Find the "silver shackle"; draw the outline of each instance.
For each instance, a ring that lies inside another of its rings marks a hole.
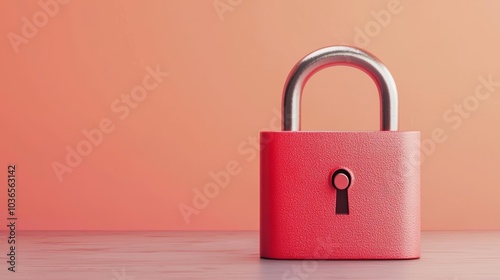
[[[327,67],[339,65],[351,66],[360,69],[371,77],[378,88],[380,101],[380,113],[381,125],[380,129],[386,131],[394,131],[398,130],[398,100],[397,89],[393,77],[383,63],[370,53],[364,51],[354,47],[344,46],[332,46],[317,50],[306,56],[294,66],[287,79],[283,94],[283,131],[295,131],[300,130],[300,107],[302,90],[310,77],[320,70]]]

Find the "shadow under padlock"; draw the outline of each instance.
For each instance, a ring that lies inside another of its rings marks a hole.
[[[261,142],[265,147],[261,152],[260,223],[260,253],[262,258],[285,259],[412,259],[420,257],[420,166],[411,162],[411,155],[419,153],[420,131],[398,131],[398,99],[396,86],[392,76],[385,66],[374,56],[357,48],[345,46],[334,46],[318,50],[303,58],[292,70],[287,80],[283,95],[283,131],[274,132],[266,131],[261,132]],[[375,82],[379,91],[381,110],[381,131],[300,131],[300,102],[302,89],[309,78],[316,72],[326,67],[335,65],[353,66],[367,73]],[[321,242],[329,239],[333,242]]]

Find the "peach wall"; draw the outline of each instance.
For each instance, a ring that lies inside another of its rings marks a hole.
[[[296,61],[309,52],[324,46],[343,43],[362,47],[377,55],[391,71],[400,90],[400,129],[421,130],[423,139],[422,188],[423,229],[500,229],[500,176],[500,136],[498,132],[500,117],[500,1],[412,1],[408,0],[354,1],[240,1],[236,0],[174,1],[72,1],[48,2],[45,9],[36,1],[2,1],[0,5],[1,26],[0,59],[1,82],[0,123],[2,130],[0,161],[5,173],[8,162],[18,165],[18,198],[21,229],[143,230],[258,229],[258,159],[254,145],[260,129],[278,128],[281,92],[285,78]],[[355,69],[341,67],[322,71],[312,78],[306,87],[303,100],[303,128],[309,130],[369,130],[378,128],[378,101],[375,87],[369,78]],[[193,206],[194,193],[206,186],[215,192],[213,174],[219,174],[219,192]],[[0,218],[4,216],[6,190],[0,187]],[[179,208],[196,214],[183,217]],[[85,155],[80,158],[74,154],[77,149]]]

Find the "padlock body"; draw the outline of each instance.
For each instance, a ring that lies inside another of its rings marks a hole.
[[[283,259],[411,259],[420,257],[420,132],[410,131],[313,132],[303,131],[294,132],[281,131],[279,132],[261,132],[260,189],[260,253],[262,258]],[[347,190],[349,214],[336,214],[336,201],[337,191],[332,184],[332,174],[339,169],[347,170],[351,176],[350,185]]]

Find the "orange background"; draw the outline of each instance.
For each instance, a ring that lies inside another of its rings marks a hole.
[[[253,143],[261,129],[275,129],[279,124],[275,113],[280,111],[282,85],[292,66],[307,53],[327,45],[348,44],[365,48],[381,59],[393,74],[399,90],[400,104],[400,130],[421,130],[425,146],[422,165],[422,227],[427,230],[500,229],[500,176],[500,132],[500,86],[491,86],[491,94],[483,100],[473,99],[481,77],[500,81],[500,1],[289,1],[240,1],[236,0],[204,1],[74,1],[57,5],[59,10],[33,36],[14,48],[9,33],[22,34],[23,16],[33,23],[33,16],[42,9],[38,1],[1,1],[0,6],[1,25],[0,58],[1,81],[0,124],[2,131],[0,162],[6,176],[8,162],[18,165],[18,212],[20,229],[151,230],[258,229],[258,159]],[[305,130],[374,130],[378,128],[378,96],[371,80],[358,70],[342,67],[321,71],[310,80],[303,96],[302,125]],[[81,130],[95,130],[106,117],[114,128],[71,172],[63,173],[61,183],[53,169],[54,161],[64,164],[68,146],[73,148],[86,139]],[[140,85],[148,73],[146,67],[157,67],[170,74],[122,119],[111,108],[111,104]],[[186,222],[178,208],[193,205],[194,192],[215,181],[209,175],[226,169],[228,164],[233,173],[228,184],[217,193]],[[6,181],[0,191],[0,218],[5,219]],[[455,105],[465,101],[469,110],[461,115],[453,111]]]

